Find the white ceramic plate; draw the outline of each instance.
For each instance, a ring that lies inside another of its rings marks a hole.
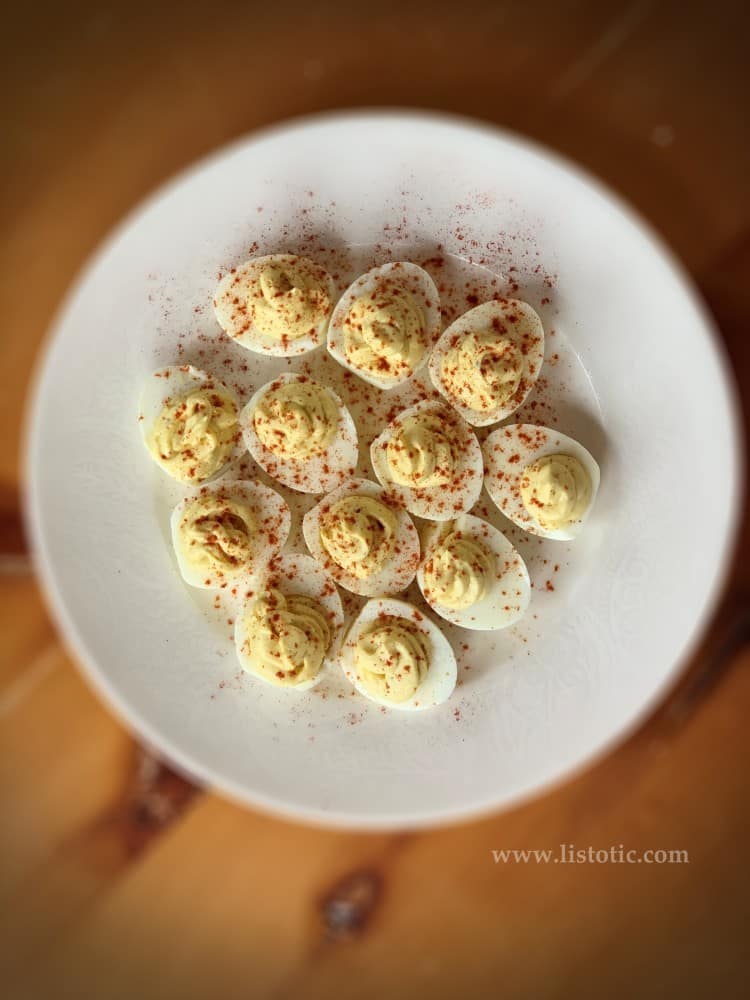
[[[679,266],[647,227],[600,185],[567,163],[506,133],[442,116],[374,113],[325,117],[285,125],[236,144],[179,177],[131,215],[97,255],[71,294],[54,329],[36,393],[29,446],[30,521],[41,572],[59,623],[89,676],[123,718],[179,767],[245,802],[300,819],[356,827],[405,827],[457,820],[508,804],[568,775],[623,736],[664,691],[705,623],[720,586],[737,517],[740,455],[733,389],[711,325]],[[540,309],[547,333],[546,394],[535,413],[586,444],[602,466],[602,484],[594,514],[580,539],[569,545],[508,533],[527,560],[535,587],[529,614],[520,626],[502,634],[464,633],[443,625],[459,653],[460,685],[444,707],[415,716],[380,712],[334,675],[308,694],[281,693],[238,673],[225,608],[213,613],[207,597],[182,585],[169,547],[168,510],[181,494],[147,458],[135,423],[142,382],[155,367],[183,358],[217,373],[249,366],[239,379],[246,394],[290,365],[258,358],[223,339],[209,304],[219,271],[255,252],[322,246],[355,247],[338,277],[342,286],[365,262],[443,254],[450,282],[461,281],[469,257]]]

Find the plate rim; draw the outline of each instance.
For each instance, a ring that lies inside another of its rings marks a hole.
[[[744,434],[738,388],[725,345],[712,316],[684,265],[649,221],[612,188],[585,167],[537,141],[484,120],[456,114],[416,108],[369,107],[290,117],[244,134],[192,162],[159,183],[131,207],[90,252],[55,311],[36,355],[27,394],[22,431],[22,479],[24,518],[30,545],[33,568],[62,643],[92,688],[118,720],[165,763],[182,776],[237,803],[289,821],[325,828],[358,831],[413,830],[457,825],[509,810],[567,783],[598,764],[610,752],[627,741],[664,698],[684,670],[712,620],[726,588],[742,519],[745,476]],[[152,727],[119,691],[96,661],[69,610],[45,544],[38,456],[42,432],[41,412],[46,384],[51,375],[50,353],[59,331],[96,271],[136,219],[192,176],[243,149],[283,135],[329,125],[375,125],[403,123],[435,127],[450,126],[508,144],[547,162],[604,200],[644,237],[665,264],[668,272],[696,313],[716,359],[731,430],[730,450],[732,457],[729,513],[717,559],[717,570],[704,599],[702,609],[683,639],[679,652],[647,699],[627,718],[572,766],[549,768],[522,788],[488,797],[471,805],[398,815],[346,811],[291,805],[288,801],[251,790],[200,761]]]

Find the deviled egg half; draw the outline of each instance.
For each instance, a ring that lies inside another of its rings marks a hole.
[[[239,403],[235,394],[218,379],[190,365],[160,368],[148,378],[141,397],[139,420],[145,445],[154,461],[171,477],[185,484],[200,485],[217,478],[240,452]]]
[[[344,293],[335,308],[328,328],[328,350],[339,363],[369,383],[381,389],[390,389],[408,380],[424,363],[440,332],[441,315],[438,291],[432,279],[424,269],[410,262],[397,261],[374,268],[357,278]]]
[[[323,343],[336,296],[336,290],[332,278],[324,268],[308,258],[292,254],[272,254],[254,258],[233,269],[223,277],[216,290],[213,302],[217,319],[223,330],[241,346],[261,354],[288,357],[302,355]]]
[[[487,426],[509,416],[525,401],[541,371],[544,353],[544,331],[540,317],[529,304],[516,299],[498,299],[481,304],[460,316],[443,333],[431,356],[429,367],[430,377],[437,390],[454,406],[467,422],[475,426]]]
[[[249,480],[205,486],[192,495],[184,498],[174,509],[170,522],[173,545],[181,574],[186,583],[204,589],[224,587],[242,575],[255,573],[283,547],[290,533],[291,515],[287,503],[271,487]]]
[[[454,625],[473,630],[495,630],[508,627],[520,619],[527,609],[530,599],[530,580],[524,561],[507,538],[491,524],[470,514],[464,514],[451,522],[434,527],[428,535],[425,554],[417,574],[418,585],[426,601],[435,612]]]
[[[450,644],[441,631],[429,618],[409,603],[391,598],[378,598],[367,602],[352,625],[342,645],[339,660],[344,673],[360,694],[385,707],[401,710],[416,711],[430,709],[447,700],[455,688],[457,673],[455,656]]]
[[[337,394],[326,386],[304,375],[286,374],[259,388],[240,415],[240,423],[246,446],[251,455],[270,476],[289,488],[306,493],[323,493],[334,489],[354,474],[358,458],[357,430],[352,417]]]
[[[303,520],[303,535],[308,548],[314,558],[329,572],[336,582],[354,594],[369,596],[397,593],[405,589],[413,580],[420,561],[420,545],[417,531],[410,517],[389,491],[369,480],[354,478],[328,495],[306,514]]]
[[[338,645],[337,641],[344,619],[340,597],[332,579],[310,556],[297,553],[278,555],[249,581],[244,604],[235,621],[235,644],[238,658],[243,669],[271,685],[303,691],[319,683],[323,666],[331,662]]]
[[[487,437],[484,445],[485,467],[485,483],[490,497],[504,515],[525,531],[551,539],[568,540],[578,535],[594,503],[600,480],[599,466],[591,454],[576,441],[556,430],[533,424],[516,424],[499,428]]]
[[[408,511],[417,516],[436,521],[446,521],[471,509],[479,498],[483,477],[483,460],[480,446],[474,433],[458,414],[440,400],[425,400],[401,412],[371,444],[371,460],[376,475],[382,486],[396,486]]]

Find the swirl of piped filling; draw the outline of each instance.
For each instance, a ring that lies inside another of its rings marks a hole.
[[[221,386],[201,386],[166,400],[147,437],[147,445],[153,457],[172,477],[182,482],[202,483],[214,476],[228,461],[238,436],[238,409],[232,397]]]
[[[329,315],[332,305],[328,289],[328,277],[325,270],[306,258],[293,255],[277,255],[258,268],[250,287],[248,305],[255,325],[260,332],[276,340],[295,340],[315,332]]]
[[[332,638],[331,628],[326,612],[319,602],[308,596],[297,594],[285,594],[271,587],[256,601],[250,614],[242,650],[245,655],[252,659],[255,670],[266,679],[280,686],[296,686],[317,677]]]
[[[541,526],[549,530],[563,530],[582,518],[591,503],[592,486],[589,474],[577,458],[563,454],[546,455],[525,467],[521,475],[520,492],[525,509]]]
[[[364,495],[352,495],[340,499],[321,515],[319,529],[321,544],[332,560],[340,567],[358,579],[365,579],[377,572],[389,561],[394,551],[398,522],[395,513],[377,498]]]
[[[459,531],[449,531],[432,552],[424,567],[423,574],[425,595],[436,603],[453,610],[466,609],[481,601],[488,591],[495,569],[493,556],[479,540]]]
[[[386,448],[386,459],[392,481],[400,485],[415,488],[426,488],[444,485],[453,481],[456,466],[455,445],[451,435],[451,428],[446,423],[445,418],[435,412],[428,411],[412,415],[402,420],[388,441]]]
[[[258,438],[266,448],[279,457],[302,460],[325,451],[336,435],[339,421],[339,407],[332,393],[324,386],[314,381],[301,379],[281,382],[272,385],[259,401],[253,413],[253,425]]]
[[[517,346],[511,341],[492,329],[471,332],[457,338],[444,355],[441,367],[442,380],[449,393],[464,406],[479,413],[485,413],[506,405],[516,393],[522,380],[524,368],[523,357]]]
[[[256,518],[248,506],[237,501],[210,493],[193,498],[186,504],[178,529],[181,548],[187,563],[208,573],[232,575],[248,564],[253,552],[253,536],[257,529]]]
[[[344,353],[353,368],[383,378],[408,378],[421,361],[427,347],[427,338],[425,312],[416,297],[397,280],[383,276],[372,288],[355,299],[343,321]]]
[[[355,667],[360,681],[369,693],[385,701],[399,704],[413,697],[427,676],[430,664],[430,650],[429,641],[425,634],[409,619],[397,616],[381,616],[361,632],[357,639],[354,654]]]

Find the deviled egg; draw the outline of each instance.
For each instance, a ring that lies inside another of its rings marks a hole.
[[[354,474],[358,458],[357,432],[353,419],[341,400],[330,388],[304,375],[286,374],[261,387],[240,414],[240,423],[248,452],[270,476],[289,488],[306,493],[323,493],[334,489]]]
[[[383,595],[402,591],[413,581],[420,559],[420,545],[417,531],[408,514],[388,490],[368,480],[354,478],[328,495],[306,514],[303,520],[303,535],[309,551],[340,585],[353,593],[363,596]]]
[[[451,623],[471,630],[494,630],[508,627],[521,618],[530,602],[530,583],[528,571],[522,558],[505,536],[491,524],[473,515],[463,514],[452,522],[435,527],[429,535],[423,560],[417,574],[418,585],[426,601],[435,612]]]
[[[443,333],[431,356],[429,367],[430,377],[437,390],[454,406],[467,422],[475,426],[487,426],[509,416],[524,402],[540,373],[544,354],[544,331],[540,317],[529,304],[516,299],[498,299],[481,304],[460,316]]]
[[[172,478],[187,484],[200,485],[220,476],[240,451],[239,404],[236,396],[226,385],[208,374],[190,365],[164,367],[153,373],[146,382],[141,399],[139,420],[145,445],[154,461]]]
[[[337,361],[367,382],[381,389],[390,389],[408,380],[424,363],[440,332],[441,315],[438,291],[432,279],[424,269],[412,263],[400,261],[374,268],[355,280],[344,293],[333,312],[328,331],[328,350]]]
[[[389,708],[411,711],[426,710],[446,701],[455,688],[457,673],[455,656],[449,642],[438,627],[425,615],[409,603],[391,598],[380,598],[368,601],[351,627],[342,646],[339,659],[345,675],[360,693],[369,699]]]
[[[480,497],[483,475],[483,462],[481,448],[473,431],[456,412],[440,400],[425,400],[401,412],[371,444],[371,460],[376,475],[382,486],[397,486],[408,511],[417,516],[436,521],[446,521],[471,509]]]
[[[170,522],[173,545],[181,575],[187,584],[206,589],[225,586],[242,574],[255,573],[283,547],[290,533],[291,515],[287,503],[271,487],[249,480],[205,486],[192,495],[185,498],[175,507]]]
[[[486,487],[490,497],[504,515],[525,531],[551,539],[568,540],[578,535],[594,503],[600,480],[599,466],[591,454],[579,443],[556,430],[532,424],[516,424],[499,428],[486,439],[484,446]]]
[[[298,356],[314,349],[324,340],[336,296],[333,280],[324,268],[308,258],[292,254],[272,254],[254,258],[231,270],[220,282],[213,301],[216,317],[223,330],[240,345],[258,353],[285,357]]]
[[[245,603],[235,620],[235,644],[238,658],[244,670],[275,686],[306,690],[319,683],[322,669],[337,647],[337,640],[344,618],[340,597],[332,578],[310,557],[296,552],[277,556],[254,577],[250,579]]]

